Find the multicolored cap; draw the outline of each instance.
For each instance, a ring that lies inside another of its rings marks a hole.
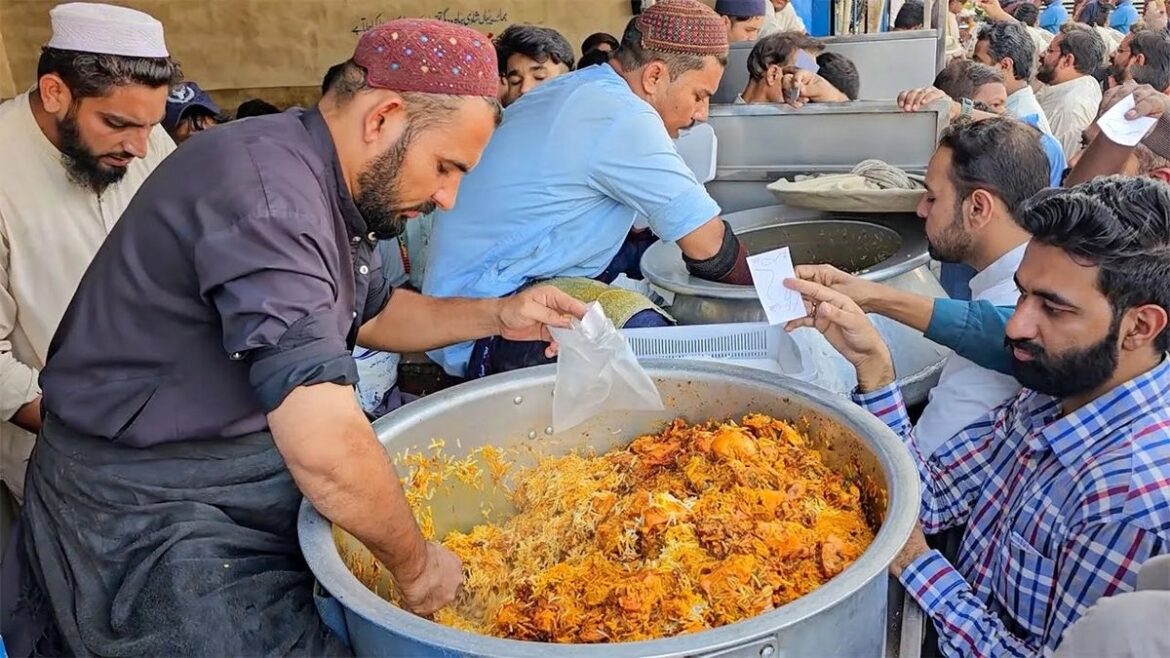
[[[722,18],[711,8],[697,0],[660,0],[636,18],[636,25],[642,36],[642,45],[644,49],[658,52],[712,56],[726,55],[729,48],[728,33]]]
[[[474,30],[451,23],[428,19],[399,19],[384,23],[365,32],[358,41],[352,60],[367,71],[367,84],[373,87],[397,91],[470,96],[497,97],[499,85],[497,59],[493,44],[487,37]]]

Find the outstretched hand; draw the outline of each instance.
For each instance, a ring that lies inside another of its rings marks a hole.
[[[940,100],[954,101],[944,92],[934,87],[926,87],[906,90],[899,93],[896,101],[901,110],[907,112],[917,111],[926,107]]]
[[[585,304],[554,287],[545,285],[533,287],[501,300],[498,316],[498,334],[504,338],[516,341],[532,341],[541,340],[550,343],[545,355],[552,357],[557,354],[557,346],[549,331],[549,327],[568,328],[572,318],[582,319],[587,309]]]
[[[1148,84],[1137,85],[1132,83],[1125,83],[1112,88],[1105,93],[1101,105],[1103,107],[1111,107],[1123,97],[1132,94],[1134,98],[1134,107],[1126,113],[1125,118],[1131,120],[1144,117],[1155,118],[1160,118],[1170,110],[1170,96],[1160,92]]]
[[[814,281],[795,279],[789,279],[784,282],[786,286],[800,293],[808,315],[790,322],[785,327],[788,332],[805,327],[815,328],[856,370],[859,386],[862,391],[872,391],[894,382],[894,371],[890,352],[877,330],[861,308],[846,295]]]

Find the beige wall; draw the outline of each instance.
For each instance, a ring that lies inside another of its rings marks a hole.
[[[350,56],[360,30],[376,22],[401,16],[436,16],[468,21],[484,33],[496,34],[511,23],[530,23],[551,26],[563,32],[576,49],[584,37],[599,30],[619,34],[629,16],[629,0],[113,0],[113,4],[130,6],[150,13],[164,23],[168,45],[173,55],[181,62],[187,77],[209,90],[284,90],[271,92],[275,96],[304,95],[304,88],[317,87],[327,67]],[[0,98],[10,97],[34,83],[37,56],[50,34],[48,12],[57,0],[0,0]],[[266,97],[261,92],[240,97]]]

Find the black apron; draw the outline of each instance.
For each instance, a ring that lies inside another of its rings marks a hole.
[[[231,440],[172,443],[145,449],[124,448],[107,440],[79,435],[48,415],[29,464],[22,518],[23,550],[16,550],[23,563],[18,599],[4,602],[6,634],[24,646],[8,646],[10,653],[67,653],[71,655],[170,656],[348,655],[348,647],[325,629],[313,604],[313,577],[300,552],[295,525],[301,495],[268,433],[259,433]],[[11,586],[12,560],[5,559],[5,590]]]

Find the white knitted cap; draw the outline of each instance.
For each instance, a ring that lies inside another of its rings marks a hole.
[[[55,49],[133,57],[164,58],[170,56],[165,44],[163,25],[148,14],[125,7],[87,2],[73,2],[59,5],[50,10],[52,35],[46,46]]]

